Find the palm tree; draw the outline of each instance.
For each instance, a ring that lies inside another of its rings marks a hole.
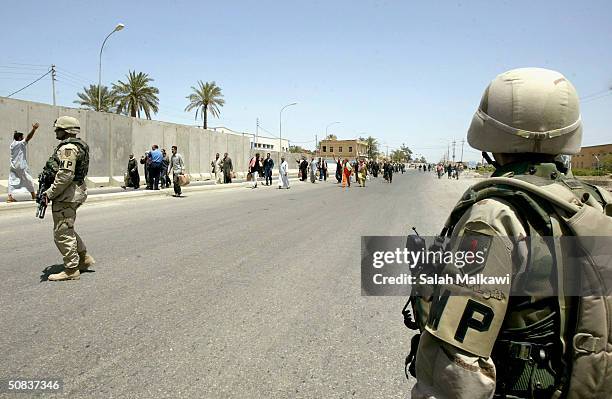
[[[158,98],[159,90],[155,87],[148,84],[155,81],[146,74],[142,72],[129,71],[127,77],[128,79],[126,83],[120,80],[115,84],[113,84],[113,90],[117,99],[117,108],[115,112],[140,118],[142,110],[147,119],[151,119],[151,112],[158,113],[159,100]]]
[[[77,95],[79,99],[72,102],[80,105],[83,108],[96,111],[109,112],[114,112],[116,108],[116,99],[113,92],[103,85],[101,87],[101,92],[99,97],[98,90],[98,85],[91,84],[88,88],[83,86],[83,92],[78,92]],[[100,97],[100,105],[97,103]]]
[[[193,86],[191,87],[193,91],[190,95],[186,97],[189,101],[189,103],[185,109],[186,112],[196,109],[195,117],[196,121],[200,111],[203,122],[203,128],[207,130],[207,113],[210,112],[212,116],[219,117],[219,107],[224,106],[225,101],[221,92],[221,88],[217,86],[214,81],[204,83],[200,80],[197,88]]]
[[[334,134],[328,134],[325,138],[325,140],[337,140],[337,136]]]
[[[378,143],[377,139],[371,136],[366,137],[368,138],[361,138],[360,136],[360,140],[366,143],[367,149],[368,158],[371,159],[375,159],[378,155],[379,151],[378,150]]]

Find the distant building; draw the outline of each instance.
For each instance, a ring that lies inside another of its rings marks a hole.
[[[598,162],[597,158],[599,158],[599,164],[602,165],[605,157],[612,156],[612,144],[602,144],[604,145],[583,146],[578,154],[572,156],[571,164],[572,168],[589,169],[596,169],[598,166]]]
[[[221,126],[219,127],[209,127],[209,130],[229,134],[244,135],[248,135],[250,139],[250,148],[265,151],[278,151],[279,145],[279,138],[274,138],[262,136],[257,136],[251,133],[234,131],[226,127]],[[285,139],[280,140],[282,147],[282,152],[287,152],[289,148],[289,141]]]
[[[279,138],[274,138],[262,136],[251,136],[251,149],[260,149],[266,151],[278,151],[279,143]],[[287,152],[289,148],[289,141],[285,139],[281,140],[282,148],[282,152]]]
[[[368,152],[367,143],[355,139],[351,140],[321,140],[319,144],[320,154],[323,157],[336,157],[353,159],[359,157],[367,157]]]

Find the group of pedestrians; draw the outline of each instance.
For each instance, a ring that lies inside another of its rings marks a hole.
[[[216,153],[215,158],[211,163],[211,172],[214,178],[216,184],[227,184],[232,183],[232,179],[235,177],[233,164],[231,159],[228,154],[229,153],[225,153],[222,159],[219,153]]]
[[[172,181],[175,196],[180,196],[182,193],[181,186],[188,181],[185,177],[186,169],[182,155],[178,153],[177,146],[171,146],[171,155],[168,156],[165,149],[160,150],[158,145],[154,144],[149,152],[147,150],[141,158],[139,163],[143,165],[145,175],[146,189],[151,190],[158,190],[170,187]],[[140,176],[137,163],[134,154],[130,154],[122,188],[129,188],[140,189]],[[169,177],[172,173],[172,179]]]
[[[251,188],[257,188],[257,182],[260,175],[264,177],[266,182],[263,184],[267,186],[272,185],[272,173],[274,166],[274,162],[269,153],[267,153],[266,158],[262,160],[259,153],[256,153],[254,157],[253,156],[249,162],[247,180],[252,182]]]
[[[463,172],[464,168],[462,163],[452,164],[449,163],[445,165],[441,163],[437,164],[435,169],[439,180],[445,173],[448,179],[454,178],[458,180],[461,173]]]

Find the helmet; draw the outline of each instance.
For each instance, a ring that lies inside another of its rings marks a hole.
[[[72,134],[78,134],[80,130],[80,125],[79,120],[74,117],[68,116],[60,116],[54,123],[54,128],[64,130]]]
[[[478,109],[473,117],[467,136],[468,143],[473,147],[483,151],[498,153],[536,153],[557,155],[562,154],[575,154],[580,151],[582,134],[582,124],[580,115],[578,95],[573,85],[561,74],[555,71],[538,68],[523,68],[511,70],[499,75],[491,82],[484,92]]]

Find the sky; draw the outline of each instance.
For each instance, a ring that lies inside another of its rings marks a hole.
[[[284,104],[298,102],[283,112],[282,135],[294,144],[313,149],[316,135],[320,141],[330,123],[329,132],[346,139],[370,135],[377,138],[383,151],[396,149],[403,143],[432,162],[440,159],[455,140],[457,160],[474,111],[487,84],[498,74],[517,67],[535,66],[559,70],[575,85],[583,101],[584,145],[612,143],[612,26],[609,22],[612,3],[607,1],[434,1],[428,2],[339,0],[317,1],[113,1],[6,1],[1,18],[5,34],[0,44],[0,96],[7,96],[44,74],[52,63],[57,66],[56,96],[58,105],[78,107],[73,102],[84,85],[97,84],[100,45],[119,22],[127,27],[109,37],[102,54],[102,83],[106,85],[124,79],[129,70],[148,73],[159,89],[160,111],[152,119],[195,125],[194,112],[184,113],[188,95],[199,80],[217,82],[227,100],[219,118],[209,117],[209,126],[224,126],[237,131],[255,133],[258,117],[262,135],[279,136],[279,111]],[[48,76],[12,97],[52,104],[52,81]],[[464,143],[464,160],[480,160],[480,153]]]

